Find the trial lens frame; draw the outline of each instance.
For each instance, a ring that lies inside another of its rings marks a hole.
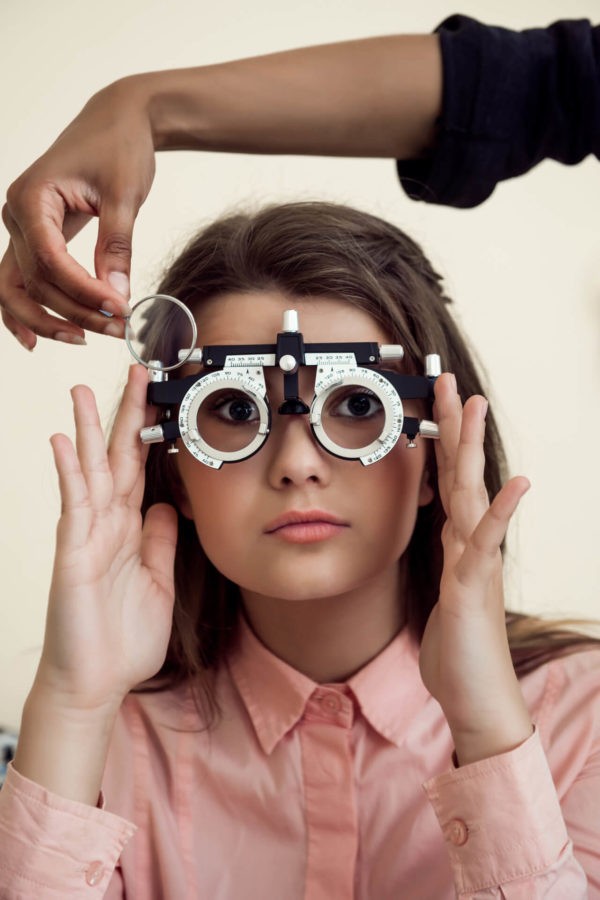
[[[318,443],[332,455],[348,459],[359,459],[364,466],[380,461],[395,445],[401,434],[407,435],[407,447],[414,449],[416,436],[439,438],[438,426],[430,420],[404,416],[402,399],[422,399],[432,402],[434,381],[441,373],[440,357],[435,353],[425,356],[425,376],[404,375],[390,370],[369,368],[393,360],[401,360],[405,354],[401,345],[380,345],[375,342],[304,343],[296,310],[286,310],[283,319],[283,330],[277,336],[276,344],[222,345],[195,347],[196,333],[194,321],[192,348],[178,351],[178,363],[168,367],[158,360],[143,361],[134,351],[126,334],[128,346],[135,358],[151,371],[147,393],[148,402],[163,409],[165,418],[159,424],[141,429],[140,436],[143,443],[170,442],[169,452],[178,452],[173,443],[180,437],[188,451],[203,464],[218,470],[224,462],[237,462],[250,457],[262,447],[270,432],[271,414],[264,376],[264,367],[278,367],[283,375],[284,399],[277,411],[279,415],[308,415],[312,431]],[[322,411],[329,396],[344,385],[362,387],[380,401],[385,415],[384,425],[377,439],[362,447],[349,449],[333,442],[322,426]],[[236,390],[248,395],[256,407],[260,421],[254,438],[240,450],[229,452],[210,446],[199,432],[197,422],[199,408],[210,394],[225,389]],[[316,367],[314,396],[310,407],[299,397],[298,374],[300,365]],[[203,372],[172,381],[168,380],[168,372],[184,363],[203,364]],[[179,300],[158,294],[159,299],[171,299],[188,312]],[[178,405],[177,419],[171,418]]]

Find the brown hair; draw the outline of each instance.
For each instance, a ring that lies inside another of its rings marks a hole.
[[[398,228],[370,214],[332,203],[304,202],[266,207],[255,214],[234,214],[213,223],[196,235],[165,273],[157,292],[173,295],[195,310],[206,299],[232,292],[250,292],[275,289],[291,297],[326,295],[341,298],[365,311],[382,326],[391,342],[403,344],[408,371],[421,374],[426,353],[440,353],[443,370],[455,372],[462,400],[475,393],[486,393],[466,344],[449,312],[450,300],[443,292],[441,281],[417,244]],[[154,686],[171,686],[193,676],[210,715],[216,710],[211,680],[235,638],[240,600],[237,587],[220,574],[203,553],[193,523],[179,514],[179,537],[175,564],[176,596],[173,628],[166,661]],[[419,510],[415,529],[403,560],[406,567],[406,624],[419,643],[438,595],[442,565],[441,530],[445,518],[437,486],[434,450],[428,441],[428,465],[435,494],[434,501]],[[549,659],[592,643],[594,638],[568,630],[569,622],[552,622],[508,612],[506,618],[513,661],[520,676]],[[148,456],[143,513],[155,502],[172,502],[177,490],[177,470],[164,445],[153,445]],[[181,343],[169,304],[146,322],[141,337],[151,358],[170,359]],[[506,460],[492,410],[488,411],[485,440],[485,484],[491,500],[505,479]]]

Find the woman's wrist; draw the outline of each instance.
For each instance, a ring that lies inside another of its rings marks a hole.
[[[533,732],[533,726],[529,712],[522,697],[505,706],[500,703],[495,704],[492,721],[485,723],[480,721],[474,728],[455,727],[449,722],[454,744],[457,763],[462,766],[514,750],[528,739]]]
[[[101,708],[86,710],[70,708],[54,695],[34,687],[25,702],[14,766],[19,773],[49,790],[63,797],[92,805],[97,804],[108,749],[119,705],[111,703]]]

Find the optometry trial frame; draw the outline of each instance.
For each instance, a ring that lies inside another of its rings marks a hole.
[[[276,410],[278,415],[307,415],[316,441],[332,455],[371,466],[392,450],[403,433],[407,437],[407,448],[416,448],[416,436],[439,438],[438,426],[432,421],[404,415],[403,400],[420,399],[432,402],[434,381],[441,373],[440,355],[432,353],[424,358],[424,376],[406,375],[391,370],[371,368],[405,356],[402,346],[363,342],[304,343],[296,310],[285,310],[282,329],[273,344],[218,345],[197,347],[197,327],[191,311],[177,298],[160,294],[143,298],[132,308],[132,314],[149,301],[163,300],[176,304],[190,319],[191,339],[187,347],[178,351],[178,361],[170,366],[159,360],[144,360],[134,349],[131,316],[127,318],[125,338],[132,356],[149,370],[148,403],[163,409],[163,421],[140,431],[142,443],[170,442],[169,452],[178,452],[174,442],[179,438],[197,460],[213,469],[248,458],[260,450],[270,434],[272,412],[265,382],[264,368],[278,368],[283,375],[283,401]],[[314,397],[309,407],[299,396],[298,375],[300,366],[316,367]],[[187,363],[202,365],[201,373],[169,381],[169,372]],[[215,441],[214,431],[226,437]]]

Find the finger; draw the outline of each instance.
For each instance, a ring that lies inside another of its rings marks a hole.
[[[130,296],[130,272],[132,249],[132,238],[135,218],[139,209],[124,202],[118,203],[109,198],[102,202],[99,220],[98,236],[95,252],[95,268],[98,278],[105,280],[128,301]]]
[[[65,434],[55,434],[50,439],[59,480],[59,485],[64,511],[83,506],[89,506],[89,496],[86,483],[76,451],[71,440]]]
[[[140,473],[129,498],[129,505],[140,510],[144,494],[146,475],[146,464],[150,449],[150,445],[142,443],[139,433],[137,431],[136,436],[141,455],[141,464]],[[158,419],[159,413],[157,407],[146,405],[146,416],[144,422],[144,427],[154,425]]]
[[[107,283],[93,277],[68,254],[64,230],[67,206],[63,196],[53,184],[33,189],[22,188],[17,199],[3,208],[3,218],[14,244],[16,257],[21,271],[35,286],[44,304],[53,307],[46,299],[48,288],[54,287],[81,306],[94,310],[102,308],[116,315],[128,315],[129,309],[122,296]],[[93,215],[97,212],[82,200],[82,209],[71,209],[71,215],[77,218],[80,214]]]
[[[96,510],[104,510],[110,504],[113,494],[113,480],[107,456],[105,439],[99,417],[94,393],[86,385],[77,385],[71,390],[76,430],[76,447],[81,469],[86,482],[91,505]]]
[[[439,440],[435,441],[435,449],[438,474],[438,482],[440,495],[445,512],[449,516],[449,497],[454,482],[456,453],[459,440],[462,414],[462,405],[456,387],[456,381],[452,373],[444,373],[436,381],[434,389],[435,395],[435,400],[433,412],[439,428]]]
[[[0,304],[3,308],[3,321],[7,328],[29,349],[33,349],[37,341],[36,334],[75,343],[85,342],[83,330],[51,315],[30,296],[25,289],[23,276],[16,257],[14,244],[12,238],[0,264]]]
[[[154,580],[170,595],[174,595],[174,566],[177,537],[177,515],[175,509],[170,505],[162,503],[151,507],[146,514],[143,527],[141,549],[140,553],[142,562],[150,571]]]
[[[450,498],[450,511],[453,527],[458,534],[467,539],[489,506],[489,501],[484,479],[485,456],[483,444],[485,435],[485,417],[487,409],[487,401],[479,395],[473,395],[466,402],[462,413],[460,435],[454,463],[454,478]]]
[[[1,314],[3,323],[9,332],[11,332],[20,344],[29,351],[33,350],[36,344],[37,340],[36,334],[23,326],[4,309],[2,309]]]
[[[61,500],[61,517],[58,533],[60,542],[64,541],[67,545],[79,547],[86,543],[91,517],[91,507],[87,484],[82,472],[77,454],[71,441],[65,434],[55,434],[50,439],[56,469],[58,475]]]
[[[109,322],[104,314],[80,306],[56,289],[49,286],[46,291],[46,298],[52,309],[60,314],[63,318],[52,315],[41,305],[42,300],[34,283],[30,280],[26,285],[15,256],[12,242],[0,264],[0,303],[9,314],[13,322],[18,323],[21,327],[19,333],[24,339],[28,349],[32,349],[36,341],[35,335],[74,344],[85,344],[85,329],[120,338],[124,336],[125,327],[124,320],[114,317]]]
[[[500,548],[506,534],[510,520],[516,510],[521,499],[531,486],[529,480],[521,475],[509,480],[498,493],[467,542],[463,553],[455,568],[455,574],[459,582],[466,588],[480,591],[485,589],[498,569],[498,563],[500,556]]]
[[[114,496],[137,507],[141,501],[141,491],[143,491],[144,466],[148,451],[148,446],[142,444],[139,434],[141,428],[147,424],[148,412],[146,397],[148,381],[147,370],[141,365],[137,364],[130,367],[127,382],[115,420],[112,432],[108,453],[110,465],[114,473]]]

